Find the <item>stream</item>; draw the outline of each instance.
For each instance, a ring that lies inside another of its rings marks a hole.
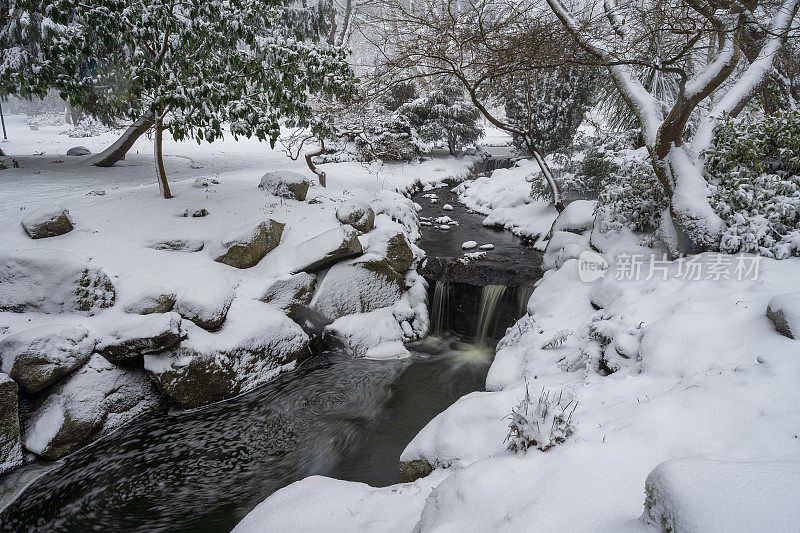
[[[299,479],[317,474],[382,486],[399,482],[399,457],[403,449],[428,422],[464,394],[482,389],[494,353],[493,346],[508,325],[522,314],[536,273],[521,277],[518,272],[538,263],[538,254],[511,234],[482,226],[483,216],[467,211],[447,188],[415,194],[414,199],[423,206],[422,216],[447,215],[459,222],[448,231],[425,226],[420,244],[431,264],[450,265],[455,261],[461,273],[448,277],[452,269],[442,267],[428,275],[433,327],[430,337],[407,345],[412,357],[402,360],[378,361],[346,358],[331,352],[308,360],[293,372],[285,373],[261,387],[233,399],[189,411],[163,412],[124,428],[67,457],[32,483],[0,514],[0,531],[42,531],[163,532],[172,531],[227,532],[269,494]],[[456,259],[462,257],[461,243],[468,240],[496,245],[475,267],[481,272],[477,283],[457,278],[470,269]],[[432,204],[422,194],[439,194],[439,204]],[[450,202],[455,210],[444,213],[440,206]]]

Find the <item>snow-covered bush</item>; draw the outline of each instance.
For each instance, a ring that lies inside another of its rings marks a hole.
[[[511,420],[507,437],[508,449],[515,452],[526,451],[530,448],[535,447],[542,451],[546,451],[556,445],[561,444],[573,433],[572,415],[578,404],[572,401],[563,404],[561,393],[556,397],[551,397],[550,392],[543,389],[537,401],[533,402],[526,383],[526,395],[511,412],[509,416]]]
[[[370,161],[376,159],[384,161],[411,161],[421,154],[421,143],[417,133],[406,116],[396,112],[392,113],[381,106],[376,106],[373,119],[366,126],[362,134],[355,138],[356,158],[361,161]]]
[[[415,83],[409,81],[395,83],[390,86],[382,101],[383,106],[388,110],[394,112],[405,103],[413,101],[419,97],[419,90]]]
[[[714,208],[729,225],[720,241],[720,250],[727,253],[749,252],[779,259],[800,255],[800,111],[787,111],[768,116],[724,120],[716,129],[712,148],[705,153],[706,169],[713,192],[711,201]]]
[[[457,82],[443,81],[438,81],[432,90],[426,95],[403,105],[397,111],[407,117],[410,123],[416,130],[423,141],[430,143],[445,143],[453,156],[460,147],[473,143],[483,136],[483,131],[478,122],[480,115],[478,109],[465,101],[463,90]]]

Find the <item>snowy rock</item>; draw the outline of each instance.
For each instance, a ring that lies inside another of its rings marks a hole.
[[[196,252],[201,251],[204,247],[204,243],[202,240],[192,239],[169,239],[171,240],[155,241],[148,244],[148,247],[153,249],[170,251],[191,252]]]
[[[495,247],[495,245],[490,243],[488,243],[480,246],[479,249],[484,251],[493,250]]]
[[[84,156],[92,154],[91,150],[84,146],[77,146],[68,149],[66,153],[67,156]]]
[[[0,156],[0,170],[3,170],[11,168],[19,168],[19,161],[14,158],[6,156]]]
[[[331,320],[347,315],[358,313],[364,313],[392,305],[399,299],[405,287],[404,277],[394,271],[385,259],[360,259],[335,264],[325,275],[319,284],[310,306]]]
[[[66,380],[54,387],[46,397],[40,399],[24,422],[24,444],[26,449],[44,458],[55,460],[101,436],[108,433],[160,405],[161,399],[150,380],[142,373],[117,367],[96,353],[85,365]]]
[[[302,272],[295,274],[290,274],[279,277],[267,287],[258,299],[286,312],[297,306],[305,306],[309,305],[313,296],[316,280],[316,275]]]
[[[339,226],[296,245],[292,249],[292,254],[296,259],[296,267],[292,270],[295,272],[304,271],[313,273],[329,267],[343,260],[363,254],[362,246],[358,238],[359,232],[350,226]]]
[[[475,241],[467,241],[461,244],[462,251],[463,250],[470,250],[475,248],[478,247],[478,243]]]
[[[553,233],[560,231],[566,231],[580,234],[593,228],[594,222],[594,215],[597,204],[597,201],[591,200],[575,200],[567,205],[555,221],[552,228]]]
[[[89,337],[89,331],[79,326],[59,325],[46,325],[37,327],[4,337],[0,342],[0,354],[2,358],[2,371],[8,374],[29,394],[40,391],[81,366],[88,361],[95,346],[95,340]]]
[[[703,459],[679,459],[663,462],[650,472],[645,483],[645,508],[641,519],[646,523],[674,533],[752,531],[794,531],[800,523],[800,508],[797,504],[800,493],[800,461],[723,461]]]
[[[619,282],[611,276],[601,279],[594,282],[590,291],[589,295],[592,306],[596,309],[604,309],[610,306],[624,294]]]
[[[52,237],[62,235],[71,231],[74,227],[73,223],[69,215],[69,211],[59,206],[48,206],[36,210],[22,218],[22,225],[29,236],[33,239],[38,239]]]
[[[404,333],[391,308],[383,308],[364,314],[355,314],[341,317],[325,328],[323,336],[326,346],[333,346],[352,357],[366,357],[369,352],[381,346],[404,340]]]
[[[777,331],[783,335],[793,339],[800,339],[800,293],[788,293],[778,295],[771,298],[768,304],[766,313],[768,318],[773,322]]]
[[[374,210],[366,203],[357,201],[345,201],[336,209],[336,218],[343,224],[348,224],[361,232],[366,233],[370,231],[374,228],[375,214]]]
[[[235,231],[214,245],[212,252],[215,261],[242,269],[253,267],[268,253],[279,245],[285,224],[269,219],[259,223],[254,227],[249,227]]]
[[[202,287],[197,287],[185,293],[178,297],[173,308],[181,317],[191,321],[201,328],[212,331],[220,328],[225,320],[235,296],[235,287],[226,282],[210,282]]]
[[[181,325],[181,317],[176,312],[166,314],[134,315],[124,315],[115,319],[115,327],[101,338],[96,347],[96,351],[112,362],[130,359],[146,354],[159,352],[174,346],[187,336]]]
[[[392,223],[392,227],[383,227],[375,230],[369,234],[369,241],[367,247],[367,253],[383,256],[394,270],[399,273],[403,273],[411,267],[414,257],[414,253],[408,240],[402,230],[400,225]]]
[[[163,287],[156,286],[147,289],[136,296],[128,300],[122,307],[124,312],[132,314],[137,314],[144,315],[156,313],[166,313],[173,309],[177,296],[174,290]]]
[[[0,372],[0,475],[22,464],[23,460],[18,408],[18,391],[17,384],[6,374]]]
[[[383,343],[369,349],[366,353],[364,357],[368,359],[382,360],[393,359],[402,359],[410,356],[410,352],[407,350],[402,342],[398,340],[399,341],[394,341]]]
[[[443,210],[448,211],[453,211],[453,206],[449,204],[444,204],[442,207]]]
[[[144,361],[145,369],[164,392],[183,407],[190,408],[232,397],[252,389],[274,377],[284,368],[309,356],[308,337],[299,326],[279,311],[255,300],[242,300],[235,306],[228,321],[220,332],[210,333],[194,328],[189,331],[188,338],[176,349],[162,354],[146,355]]]
[[[436,226],[441,230],[445,230],[445,231],[450,229],[450,226],[448,225],[443,224],[443,225]]]
[[[288,171],[273,171],[265,174],[261,179],[259,186],[267,192],[280,197],[305,201],[311,182],[306,177],[299,173]]]
[[[565,231],[559,231],[553,233],[543,255],[542,266],[542,270],[550,270],[559,267],[570,258],[577,258],[582,251],[589,249],[588,241],[588,237]]]
[[[204,217],[209,214],[208,210],[204,208],[186,208],[181,214],[182,217],[191,217],[195,218]]]
[[[84,262],[72,254],[56,250],[39,250],[35,251],[12,251],[0,252],[0,311],[26,312],[34,310],[45,313],[81,312],[92,314],[104,308],[111,307],[115,300],[115,289],[109,278],[103,271]]]

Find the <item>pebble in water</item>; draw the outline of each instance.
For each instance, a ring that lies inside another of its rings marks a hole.
[[[494,244],[489,243],[479,246],[480,250],[492,250],[495,248]]]
[[[478,243],[475,241],[467,241],[463,243],[462,244],[462,250],[469,250],[478,247]]]
[[[451,204],[447,204],[443,205],[442,209],[446,211],[453,211],[454,208],[453,207]]]

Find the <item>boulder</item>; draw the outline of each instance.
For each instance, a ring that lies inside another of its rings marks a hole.
[[[768,304],[766,314],[769,319],[773,322],[777,331],[787,337],[800,340],[800,293],[788,293],[775,296],[771,298]]]
[[[267,192],[280,197],[304,201],[311,183],[304,175],[295,172],[287,171],[273,171],[265,174],[261,179],[259,186]]]
[[[19,164],[18,160],[14,158],[6,156],[0,156],[0,170],[3,170],[11,168],[18,168]]]
[[[593,228],[595,216],[595,211],[597,204],[597,200],[574,200],[566,206],[553,223],[551,233],[562,231],[566,231],[580,234]]]
[[[0,475],[22,464],[23,460],[18,408],[18,391],[17,384],[6,374],[0,372]]]
[[[191,321],[201,328],[212,331],[220,328],[224,322],[235,296],[235,287],[226,282],[216,282],[210,281],[204,285],[199,286],[194,290],[189,290],[177,298],[173,310],[186,319]]]
[[[562,231],[558,231],[552,235],[545,250],[542,261],[542,270],[549,270],[558,268],[565,263],[568,259],[578,258],[582,252],[589,249],[589,237],[585,235],[580,235],[572,232]]]
[[[81,312],[92,315],[101,309],[111,307],[115,300],[115,289],[109,278],[103,271],[84,262],[75,256],[66,252],[54,250],[38,250],[36,251],[12,251],[0,252],[0,311],[24,312],[35,311],[46,313]]]
[[[347,224],[364,233],[371,231],[374,227],[375,217],[375,212],[368,204],[358,201],[345,201],[337,208],[336,215],[337,219],[343,224]]]
[[[215,261],[242,269],[253,267],[268,253],[279,245],[285,224],[269,219],[257,224],[234,232],[216,243],[212,252]]]
[[[190,408],[229,398],[252,389],[271,379],[283,369],[287,369],[297,361],[309,357],[308,337],[300,327],[279,311],[255,300],[243,300],[237,302],[227,322],[219,333],[209,333],[196,328],[191,329],[187,338],[178,348],[162,354],[145,356],[144,363],[146,371],[165,393],[183,407]]]
[[[290,274],[278,277],[266,288],[258,299],[285,312],[289,312],[294,308],[298,306],[306,306],[310,303],[313,296],[316,280],[316,275],[303,272],[295,274]]]
[[[94,338],[90,338],[88,330],[80,326],[62,325],[49,325],[37,327],[4,337],[0,342],[0,356],[2,356],[2,371],[8,374],[29,394],[37,392],[52,384],[84,364],[88,361],[95,346]]]
[[[47,238],[62,235],[71,231],[74,227],[73,223],[69,215],[69,211],[59,206],[48,206],[36,210],[25,216],[22,220],[22,225],[29,236],[33,239]]]
[[[363,248],[358,238],[359,232],[350,226],[340,226],[298,244],[294,246],[292,250],[293,272],[303,271],[313,273],[329,267],[343,260],[358,256],[363,253]]]
[[[57,385],[44,397],[39,399],[24,420],[23,442],[26,449],[44,458],[54,460],[67,454],[99,437],[156,408],[161,404],[161,398],[151,381],[142,372],[117,367],[98,354],[94,354],[86,364],[67,379]]]
[[[376,229],[368,235],[369,239],[367,250],[368,254],[377,254],[384,257],[393,269],[399,273],[403,273],[410,268],[413,262],[414,256],[411,245],[402,230],[397,228],[401,228],[400,224],[392,223],[392,227]]]
[[[156,313],[166,313],[173,309],[177,296],[174,291],[165,287],[160,287],[156,286],[147,289],[136,296],[128,300],[123,306],[123,311],[127,313],[144,315]]]
[[[335,264],[323,277],[311,302],[311,307],[327,318],[333,320],[346,315],[369,312],[381,308],[390,306],[400,299],[405,288],[405,279],[392,268],[386,260],[375,256]]]
[[[76,146],[68,149],[66,153],[67,156],[84,156],[92,154],[91,150],[84,146]]]
[[[95,350],[110,361],[118,361],[136,358],[145,354],[156,353],[173,347],[185,338],[186,334],[181,325],[181,317],[175,312],[165,314],[137,315],[125,315],[115,318],[115,327],[100,338]]]
[[[193,252],[201,251],[204,247],[204,243],[202,240],[192,239],[183,239],[179,238],[160,241],[152,241],[147,246],[153,249],[170,251]]]

